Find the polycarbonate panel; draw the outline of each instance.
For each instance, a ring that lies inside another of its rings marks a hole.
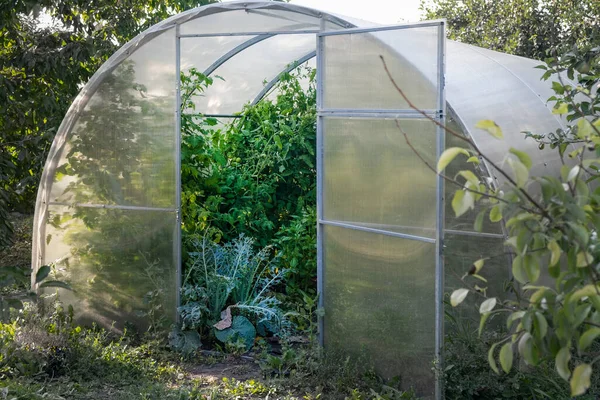
[[[142,331],[152,324],[162,322],[162,328],[168,328],[175,320],[177,287],[176,282],[177,269],[174,264],[173,244],[175,229],[178,228],[174,212],[167,212],[50,206],[45,221],[46,227],[42,265],[52,265],[55,273],[52,277],[68,283],[73,290],[58,289],[59,299],[67,305],[72,305],[78,321],[84,324],[96,323],[103,327],[121,330],[128,325],[133,325]],[[56,292],[55,287],[42,290],[47,294]]]
[[[408,98],[419,109],[436,109],[438,96],[438,26],[327,36],[322,37],[324,46],[324,69],[323,73],[324,87],[324,107],[338,109],[410,109],[408,105],[392,84],[385,70],[380,56],[384,57],[391,75]]]
[[[308,53],[315,50],[315,34],[306,35],[278,35],[257,43],[234,56],[220,67],[213,72],[212,76],[219,76],[223,79],[215,79],[212,85],[205,90],[205,92],[192,98],[197,112],[208,114],[230,114],[240,112],[245,104],[253,100],[258,93],[263,89],[265,83],[274,78],[290,64],[304,56]]]
[[[227,53],[243,43],[256,37],[254,36],[220,36],[218,37],[192,38],[181,38],[180,47],[181,69],[184,73],[191,68],[195,68],[200,72],[205,72],[207,68]]]
[[[385,378],[399,377],[404,389],[414,388],[419,396],[427,398],[434,395],[435,379],[432,369],[435,355],[435,245],[422,242],[328,226],[324,226],[324,261],[326,265],[324,279],[325,324],[324,339],[326,348],[337,349],[349,354],[363,358]]]
[[[435,165],[436,126],[429,120],[407,119],[398,120],[398,128],[394,119],[330,118],[323,118],[324,145],[323,192],[324,201],[323,216],[325,220],[346,222],[378,229],[434,238],[436,223],[436,176],[408,145],[403,132],[407,135],[409,142],[420,155],[431,164]]]
[[[510,272],[512,259],[508,248],[504,247],[504,239],[478,236],[471,236],[451,234],[446,233],[444,240],[444,251],[445,291],[448,295],[455,290],[464,286],[460,278],[469,272],[475,261],[485,258],[484,266],[480,274],[487,279],[488,283],[476,281],[475,283],[486,290],[487,295],[492,297],[499,296],[502,300],[506,298],[505,284],[511,277]],[[452,308],[452,313],[465,318],[470,318],[478,323],[479,315],[479,305],[484,298],[470,295],[460,307]]]
[[[533,68],[542,62],[511,56],[500,56],[495,52],[449,41],[447,51],[448,57],[447,100],[458,116],[481,151],[494,161],[497,165],[501,166],[511,147],[527,152],[532,158],[531,176],[536,176],[558,174],[562,165],[558,153],[547,146],[545,150],[539,150],[537,141],[525,138],[523,131],[545,134],[552,132],[561,127],[561,117],[552,114],[546,102],[550,92],[551,81],[544,82],[540,80],[544,71]],[[495,121],[503,130],[504,140],[499,140],[484,131],[474,128],[478,121],[488,119]],[[504,183],[504,177],[491,171],[497,177],[500,184]],[[528,74],[522,72],[531,69]],[[538,190],[534,184],[532,190]]]
[[[48,163],[57,169],[50,171],[53,176],[53,182],[48,199],[50,203],[123,205],[168,208],[175,207],[175,91],[175,37],[173,29],[158,36],[137,50],[104,78],[78,115],[66,137],[66,144],[55,153]]]
[[[258,32],[285,31],[290,31],[312,29],[319,29],[320,25],[320,18],[289,11],[263,9],[265,10],[236,10],[209,15],[191,20],[180,25],[180,35],[195,34],[200,34]]]

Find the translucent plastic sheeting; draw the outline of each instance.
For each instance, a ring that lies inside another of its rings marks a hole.
[[[58,289],[58,297],[64,304],[74,306],[75,315],[80,322],[86,324],[96,323],[108,329],[112,327],[120,331],[127,324],[132,324],[143,330],[151,324],[163,323],[166,328],[175,321],[176,301],[176,269],[173,264],[173,237],[177,224],[174,212],[106,209],[75,207],[50,206],[47,213],[45,238],[46,248],[42,261],[42,265],[53,265],[55,273],[52,277],[68,283],[73,290]],[[56,288],[43,289],[46,294],[54,293]]]
[[[324,107],[335,109],[406,109],[410,108],[392,84],[385,70],[380,56],[384,57],[391,75],[413,104],[419,109],[436,109],[438,104],[438,26],[407,29],[338,35],[324,37],[324,69],[323,73],[324,87]],[[416,48],[418,56],[408,51],[407,46]]]
[[[66,143],[54,153],[50,162],[56,162],[47,173],[54,178],[47,201],[65,204],[101,204],[171,208],[175,207],[175,156],[176,152],[174,107],[175,101],[175,42],[174,31],[169,31],[157,37],[134,53],[103,79],[66,135]]]
[[[191,68],[194,68],[200,72],[205,72],[209,67],[223,56],[240,45],[252,39],[256,38],[256,36],[220,36],[218,37],[192,38],[181,38],[180,46],[181,68],[183,72],[187,71]]]
[[[326,266],[324,279],[327,289],[324,293],[325,308],[324,339],[327,349],[339,350],[363,360],[363,364],[372,366],[387,379],[398,375],[405,389],[414,388],[419,395],[426,398],[433,396],[435,385],[432,363],[435,357],[435,245],[416,241],[328,226],[324,226],[324,257]]]
[[[175,65],[175,28],[124,51],[129,56],[123,60],[122,52],[115,55],[119,63],[103,67],[92,79],[73,104],[55,139],[46,164],[39,191],[34,223],[33,254],[34,271],[43,265],[54,265],[57,278],[71,284],[74,291],[59,290],[60,300],[72,306],[81,323],[95,322],[108,328],[114,323],[119,330],[128,322],[142,329],[163,319],[167,322],[174,322],[178,289],[176,285],[177,267],[175,260],[177,171],[176,166],[175,101],[176,76]]]
[[[253,100],[262,89],[265,83],[274,78],[290,64],[304,56],[315,49],[315,34],[307,35],[277,35],[255,44],[234,56],[214,71],[213,76],[219,76],[223,79],[215,79],[213,84],[201,94],[192,98],[195,104],[196,111],[206,114],[228,114],[240,112],[245,104]],[[204,38],[196,39],[201,42]]]
[[[417,155],[415,151],[433,166],[435,158],[436,128],[432,121],[417,119],[396,120],[388,119],[339,118],[323,118],[324,141],[323,196],[323,216],[325,220],[345,222],[372,228],[434,238],[436,223],[436,175]],[[415,150],[410,148],[403,133]]]
[[[549,92],[550,83],[539,81],[544,71],[533,68],[541,62],[508,55],[500,56],[495,52],[449,41],[447,50],[448,58],[447,99],[481,151],[493,160],[497,165],[501,166],[511,147],[527,152],[531,157],[533,165],[531,171],[532,176],[557,174],[562,164],[556,151],[551,149],[539,150],[538,143],[531,139],[525,139],[524,130],[543,134],[554,131],[562,126],[560,118],[552,114],[546,102]],[[475,129],[477,122],[486,119],[493,120],[503,129],[504,139],[499,140],[481,130]],[[494,171],[490,171],[501,185],[505,181]],[[537,70],[538,79],[534,79]]]
[[[449,294],[455,290],[464,286],[460,279],[471,269],[475,261],[484,258],[485,262],[480,274],[486,278],[488,282],[476,282],[479,286],[487,289],[486,294],[491,297],[499,296],[501,299],[505,299],[506,293],[503,286],[511,279],[510,270],[512,257],[508,249],[504,245],[504,239],[487,237],[458,235],[446,233],[444,242],[445,248],[444,256],[445,274],[445,292]],[[461,306],[449,309],[448,312],[456,317],[470,318],[476,326],[479,321],[479,306],[482,298],[477,296],[469,295]],[[452,319],[446,319],[447,323],[451,323]],[[448,327],[452,328],[453,324]]]
[[[319,30],[321,22],[320,18],[295,12],[281,10],[255,9],[250,9],[246,10],[237,10],[209,15],[191,20],[180,25],[180,35],[195,34],[201,34],[258,32],[291,31],[313,29]]]

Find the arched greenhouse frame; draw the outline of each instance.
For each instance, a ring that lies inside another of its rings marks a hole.
[[[484,224],[483,232],[473,232],[473,217],[454,218],[443,198],[454,188],[445,188],[443,179],[429,170],[446,146],[455,145],[433,121],[444,123],[473,140],[492,161],[501,163],[510,146],[532,151],[534,175],[559,170],[561,161],[551,152],[537,150],[537,143],[523,140],[522,130],[554,131],[565,126],[544,101],[553,93],[534,68],[539,62],[446,40],[444,20],[384,27],[371,23],[281,2],[245,1],[213,4],[184,12],[155,25],[122,47],[94,75],[71,106],[55,138],[45,166],[37,200],[34,223],[33,268],[51,264],[76,291],[59,291],[62,301],[75,305],[79,319],[121,329],[125,321],[144,325],[148,297],[157,287],[166,293],[155,311],[175,322],[181,271],[180,74],[194,68],[208,76],[223,76],[194,101],[196,113],[227,123],[248,103],[255,104],[275,90],[282,75],[308,63],[317,68],[317,203],[318,289],[325,314],[320,320],[320,343],[352,353],[366,352],[383,376],[402,375],[404,384],[426,397],[441,398],[441,390],[432,368],[434,360],[440,360],[443,340],[443,294],[459,285],[454,277],[481,255],[491,256],[499,275],[509,277],[510,256],[503,250],[504,234],[498,225]],[[506,131],[503,143],[474,128],[477,121],[492,119]],[[492,187],[503,183],[481,163],[474,171]],[[123,228],[134,232],[129,241],[114,241]],[[382,57],[393,79],[412,105],[396,90],[384,68]]]

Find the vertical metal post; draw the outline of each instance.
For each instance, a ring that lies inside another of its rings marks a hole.
[[[323,254],[324,250],[323,241],[323,226],[320,222],[323,218],[323,117],[318,114],[317,119],[316,155],[317,175],[317,282],[318,304],[319,309],[324,308],[324,263]],[[317,88],[317,110],[322,109],[323,103],[323,75],[324,71],[323,64],[323,42],[324,38],[318,35],[316,36],[317,44],[316,52],[317,60],[316,82]],[[324,346],[324,315],[318,316],[318,326],[319,342],[321,346]]]
[[[181,82],[180,78],[181,68],[181,50],[180,25],[177,24],[175,30],[176,47],[175,64],[176,82],[175,121],[175,174],[176,196],[175,200],[176,214],[176,225],[175,232],[174,249],[176,273],[176,304],[178,308],[181,303],[180,288],[181,290],[181,262],[182,264],[181,247]],[[176,311],[176,318],[179,322],[179,313]]]
[[[436,316],[435,327],[436,331],[435,346],[436,359],[437,363],[436,374],[435,398],[439,400],[443,398],[443,355],[444,333],[444,312],[443,308],[444,284],[444,231],[445,227],[444,186],[444,179],[438,174],[436,182],[436,260],[435,303]],[[445,123],[445,111],[446,107],[445,96],[445,24],[443,20],[438,29],[438,115],[438,119],[441,123]],[[438,161],[445,148],[445,130],[438,125],[437,130],[436,160]]]

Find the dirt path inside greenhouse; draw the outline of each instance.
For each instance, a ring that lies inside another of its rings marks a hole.
[[[235,379],[239,381],[256,380],[263,380],[263,373],[260,367],[255,360],[248,358],[238,358],[230,357],[213,363],[209,362],[200,364],[188,365],[184,367],[191,379],[196,379],[208,383],[217,383],[223,380],[223,378],[231,379]]]

